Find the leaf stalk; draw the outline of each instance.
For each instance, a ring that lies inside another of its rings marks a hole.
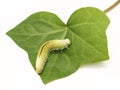
[[[111,5],[111,6],[104,10],[105,13],[107,13],[116,7],[120,2],[120,0],[117,0],[116,2]]]

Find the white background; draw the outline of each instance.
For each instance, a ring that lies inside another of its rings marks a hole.
[[[54,81],[45,85],[42,82],[40,78],[33,69],[30,63],[26,52],[17,46],[5,33],[11,29],[25,19],[30,15],[36,12],[41,11],[47,11],[52,12],[56,14],[65,22],[67,21],[72,12],[81,7],[92,6],[99,8],[103,10],[109,6],[117,0],[0,0],[0,90],[65,90],[63,89],[70,90],[76,90],[74,89],[81,90],[120,90],[120,5],[108,13],[107,14],[109,17],[111,21],[109,28],[107,30],[108,44],[110,59],[106,61],[100,63],[88,65],[82,67],[75,73],[65,78]]]

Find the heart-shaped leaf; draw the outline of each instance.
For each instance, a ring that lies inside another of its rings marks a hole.
[[[103,12],[96,8],[88,7],[84,8],[82,8],[77,10],[72,14],[67,23],[68,24],[64,24],[55,14],[48,12],[39,12],[34,14],[30,16],[25,20],[21,23],[11,30],[7,32],[7,36],[8,35],[15,41],[17,45],[26,50],[29,56],[30,61],[33,67],[35,68],[35,64],[38,51],[41,45],[45,42],[49,40],[59,39],[63,39],[67,38],[71,40],[71,44],[69,48],[61,51],[57,51],[51,52],[48,58],[48,61],[43,71],[40,75],[42,79],[45,84],[52,81],[69,75],[75,72],[80,66],[85,64],[98,62],[109,59],[107,45],[107,41],[105,32],[109,23],[109,20],[107,16]]]

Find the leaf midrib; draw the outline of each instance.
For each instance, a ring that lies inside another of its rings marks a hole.
[[[99,54],[106,58],[108,57],[104,55],[100,52],[93,46],[90,44],[85,40],[81,37],[79,36],[75,33],[68,27],[69,31],[72,33],[81,40],[85,42],[87,45],[88,43],[88,46],[92,48]]]
[[[26,36],[31,37],[38,36],[44,34],[42,35],[47,34],[53,34],[59,32],[63,30],[63,28],[59,29],[57,31],[57,29],[54,31],[46,33],[42,33],[34,34],[30,34],[18,33],[11,33],[11,32],[7,34],[10,35],[15,35]]]

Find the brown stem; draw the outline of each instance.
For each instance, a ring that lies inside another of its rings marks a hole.
[[[116,2],[105,10],[103,11],[106,13],[110,11],[117,6],[120,2],[120,0],[117,0]]]

